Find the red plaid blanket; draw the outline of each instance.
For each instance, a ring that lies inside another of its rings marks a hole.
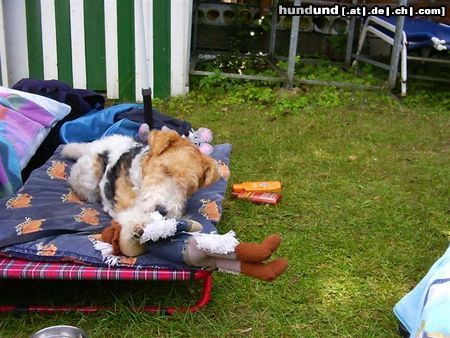
[[[72,263],[27,261],[23,260],[1,257],[0,260],[0,278],[5,279],[25,279],[60,280],[156,280],[161,281],[203,279],[207,278],[211,273],[210,271],[198,270],[173,270],[142,268],[128,268],[122,267],[118,268],[108,267],[96,267]]]

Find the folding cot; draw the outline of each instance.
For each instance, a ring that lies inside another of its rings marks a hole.
[[[450,26],[434,22],[420,18],[404,18],[404,23],[403,28],[397,26],[397,17],[374,16],[370,16],[365,20],[359,40],[357,51],[353,65],[356,66],[359,60],[367,62],[384,69],[396,72],[397,64],[391,64],[391,66],[370,59],[361,55],[362,49],[368,33],[372,33],[393,47],[391,52],[395,54],[395,35],[397,30],[401,29],[400,44],[401,84],[401,91],[402,95],[406,95],[408,74],[407,69],[407,60],[413,60],[427,62],[432,62],[446,64],[450,64],[450,60],[412,56],[407,55],[409,51],[424,49],[432,49],[446,54],[450,48]],[[434,80],[446,82],[450,82],[448,79],[412,76],[409,77],[415,77],[427,80]]]
[[[138,309],[147,312],[165,314],[172,314],[178,311],[196,312],[207,305],[211,299],[212,281],[212,272],[204,270],[180,269],[175,270],[169,269],[143,268],[138,269],[134,268],[118,267],[98,267],[66,262],[45,262],[24,260],[7,257],[2,257],[0,260],[0,278],[11,280],[18,279],[22,280],[81,281],[169,281],[199,281],[203,283],[203,287],[201,295],[196,304],[185,307],[180,307],[170,306],[165,308],[153,305],[144,305]],[[46,313],[50,313],[74,310],[85,313],[91,313],[100,310],[106,310],[113,307],[99,306],[85,306],[59,305],[55,306],[30,304],[25,305],[21,304],[0,304],[0,312],[20,312],[29,311]]]
[[[50,159],[42,166],[33,171],[26,183],[16,193],[0,200],[0,279],[91,281],[197,281],[204,283],[199,300],[194,305],[186,307],[171,307],[162,308],[158,306],[145,305],[139,310],[171,314],[177,311],[196,311],[207,305],[211,298],[212,280],[212,272],[187,266],[181,259],[177,260],[164,256],[177,241],[184,241],[189,234],[179,233],[174,237],[162,240],[150,244],[149,252],[136,258],[113,256],[116,260],[112,266],[105,263],[105,256],[95,245],[99,240],[99,230],[111,224],[112,220],[104,211],[100,203],[87,203],[78,199],[67,183],[67,178],[72,162],[61,157],[59,147]],[[216,232],[215,226],[220,219],[221,205],[226,188],[228,176],[222,175],[221,179],[215,184],[199,191],[188,201],[187,210],[188,217],[202,224],[204,233]],[[102,306],[64,306],[20,305],[2,304],[0,308],[0,312],[19,310],[49,312],[75,310],[89,313],[106,307]],[[214,150],[211,156],[216,159],[218,167],[228,173],[228,168],[231,144],[214,145]],[[12,237],[32,236],[36,233],[47,234],[21,242],[5,247],[5,241]],[[129,104],[123,105],[123,109],[141,108],[142,113],[142,105]],[[145,107],[146,118],[150,123],[152,108]],[[156,245],[159,249],[151,252]]]

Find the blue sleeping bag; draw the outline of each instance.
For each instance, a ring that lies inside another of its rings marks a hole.
[[[63,143],[82,142],[89,142],[108,135],[117,134],[121,134],[134,137],[137,135],[140,125],[145,122],[143,104],[125,103],[112,106],[102,110],[94,110],[83,116],[75,120],[64,123],[60,130],[60,138]],[[153,125],[155,129],[160,129],[164,126],[176,131],[181,135],[187,136],[192,127],[190,123],[185,121],[168,116],[153,108]]]

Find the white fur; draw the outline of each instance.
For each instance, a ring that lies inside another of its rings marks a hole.
[[[108,200],[101,195],[101,190],[98,186],[103,187],[105,182],[99,181],[94,172],[93,167],[98,155],[106,151],[109,153],[109,160],[107,168],[115,164],[121,155],[125,152],[136,146],[136,142],[130,137],[122,135],[113,135],[88,143],[71,143],[64,146],[62,153],[64,157],[76,160],[76,162],[72,167],[69,179],[69,183],[80,197],[90,202],[97,202],[102,197],[102,202],[106,212],[114,211]]]
[[[186,202],[186,196],[180,189],[178,183],[171,176],[167,176],[163,179],[161,179],[157,182],[152,182],[151,186],[142,188],[138,196],[135,204],[140,204],[145,205],[147,211],[154,211],[157,206],[161,205],[165,207],[167,211],[166,218],[181,218],[184,212]]]
[[[93,169],[94,161],[91,156],[81,156],[76,163],[72,167],[68,182],[77,194],[81,198],[91,203],[99,201],[100,191],[98,183],[98,179],[95,175]]]
[[[137,192],[142,182],[142,177],[141,162],[144,155],[145,154],[149,151],[149,146],[146,146],[143,151],[134,158],[131,165],[130,172],[130,179],[133,185],[133,189]]]
[[[144,228],[145,225],[153,222],[152,214],[158,206],[164,207],[167,211],[166,219],[182,218],[186,202],[186,197],[175,180],[169,176],[142,186],[142,173],[141,162],[148,147],[144,148],[142,152],[132,161],[129,173],[129,177],[136,195],[136,199],[132,206],[124,210],[116,211],[113,204],[105,195],[104,189],[108,178],[105,174],[99,179],[94,172],[94,164],[98,159],[98,155],[108,151],[108,162],[105,173],[113,167],[123,153],[128,151],[138,144],[131,137],[120,135],[113,135],[88,143],[72,143],[65,146],[62,151],[63,156],[77,161],[72,167],[69,179],[69,183],[80,197],[90,202],[101,201],[105,211],[121,225],[120,243],[130,242],[135,238],[136,227]],[[165,236],[164,234],[154,235],[147,233],[148,238],[154,240],[159,236]],[[139,254],[136,247],[137,252],[130,251],[126,254],[133,256]],[[130,247],[135,247],[132,243]],[[176,229],[176,222],[174,228]]]
[[[67,158],[78,160],[72,167],[69,179],[69,183],[80,196],[90,202],[95,202],[101,200],[105,211],[113,218],[117,217],[114,207],[104,194],[104,187],[107,182],[107,178],[104,174],[99,183],[95,176],[92,168],[94,163],[97,159],[98,154],[108,151],[109,155],[109,160],[105,172],[115,165],[121,155],[137,145],[137,143],[130,137],[122,135],[113,135],[88,143],[74,143],[68,144],[63,148],[62,155]],[[132,207],[125,211],[128,218],[126,223],[141,224],[146,224],[150,222],[148,214],[154,211],[157,206],[162,205],[167,209],[167,218],[178,218],[182,216],[186,202],[186,198],[179,188],[178,184],[171,177],[167,177],[145,188],[141,184],[142,175],[141,162],[145,151],[149,151],[147,146],[142,153],[135,157],[131,164],[130,173],[130,179],[133,185],[133,189],[137,194],[136,201]]]

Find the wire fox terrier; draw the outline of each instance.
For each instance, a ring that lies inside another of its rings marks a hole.
[[[144,227],[150,220],[150,214],[156,211],[167,218],[178,218],[182,217],[188,199],[199,189],[217,182],[220,177],[215,160],[201,153],[195,145],[174,131],[151,131],[148,140],[148,147],[136,142],[133,138],[122,135],[113,135],[88,143],[72,143],[65,145],[62,151],[63,156],[77,161],[72,167],[68,181],[78,196],[89,202],[101,202],[105,211],[123,227],[120,233],[120,249],[123,254],[130,256],[136,256],[145,252],[145,246],[138,242],[144,231]]]

